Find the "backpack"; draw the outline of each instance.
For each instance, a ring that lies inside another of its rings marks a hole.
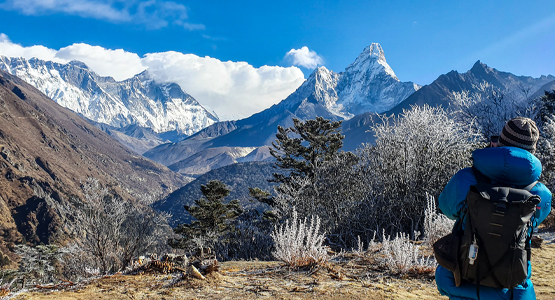
[[[528,263],[531,254],[530,243],[532,232],[532,220],[537,206],[541,201],[540,197],[529,192],[536,185],[537,181],[523,188],[508,187],[502,184],[492,184],[490,179],[473,167],[478,184],[471,186],[466,198],[466,211],[463,211],[466,219],[466,225],[460,241],[458,255],[459,259],[460,277],[477,285],[478,298],[480,285],[496,288],[513,288],[525,281],[528,275]]]

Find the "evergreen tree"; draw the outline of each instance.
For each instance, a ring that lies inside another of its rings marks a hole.
[[[261,189],[257,187],[255,188],[250,188],[249,186],[249,195],[254,199],[259,202],[267,204],[272,207],[276,206],[275,199],[271,194],[270,192]],[[274,222],[275,222],[279,219],[278,218],[274,211],[269,210],[263,212],[263,220]]]
[[[340,133],[342,121],[335,121],[327,120],[321,117],[315,119],[303,121],[297,119],[293,119],[294,126],[289,128],[279,126],[275,141],[270,149],[270,153],[276,160],[274,168],[280,169],[280,173],[275,173],[269,181],[279,183],[275,188],[276,196],[271,198],[266,197],[262,194],[253,193],[263,202],[270,204],[274,210],[269,212],[265,212],[265,219],[276,220],[283,217],[291,216],[294,210],[302,216],[317,215],[330,221],[326,212],[336,211],[337,203],[345,200],[343,193],[337,197],[326,198],[322,194],[331,194],[325,187],[335,177],[337,172],[328,172],[336,162],[341,162],[341,168],[351,169],[358,159],[353,153],[340,151],[344,136]]]
[[[206,185],[201,185],[201,191],[204,197],[194,201],[197,206],[184,206],[185,210],[196,219],[189,224],[180,224],[174,230],[175,233],[184,236],[180,239],[169,239],[169,245],[175,248],[188,248],[196,246],[200,243],[210,244],[214,243],[216,239],[232,229],[229,221],[237,217],[243,212],[238,200],[233,200],[226,204],[221,201],[228,195],[230,191],[225,184],[217,180],[212,180]]]
[[[315,171],[319,166],[322,161],[326,161],[336,156],[343,143],[344,136],[340,134],[341,121],[333,121],[319,117],[315,119],[304,122],[298,119],[293,119],[294,127],[284,128],[278,125],[278,131],[275,142],[272,143],[273,148],[270,148],[270,153],[276,160],[275,167],[291,172],[287,174],[274,173],[271,182],[284,183],[290,183],[290,177],[307,177],[310,179],[314,178]]]

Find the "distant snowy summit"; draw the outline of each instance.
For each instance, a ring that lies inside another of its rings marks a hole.
[[[382,113],[396,106],[420,88],[417,84],[410,82],[401,82],[386,61],[383,49],[378,43],[371,43],[342,73],[336,73],[322,66],[315,70],[303,84],[285,100],[283,105],[288,108],[296,107],[294,113],[299,116],[308,118],[312,117],[313,112],[322,111],[321,107],[333,116],[339,119],[349,119],[356,115],[368,112]]]
[[[418,90],[421,86],[411,82],[401,82],[387,63],[385,57],[384,52],[380,44],[373,42],[370,46],[366,47],[353,63],[346,68],[344,72],[340,73],[340,79],[337,87],[339,100],[338,98],[337,105],[343,105],[346,109],[346,113],[353,115],[370,112],[382,113],[394,107]]]
[[[67,64],[62,64],[33,58],[29,60],[22,58],[10,58],[0,55],[0,68],[22,79],[35,87],[59,104],[93,121],[106,124],[118,128],[135,125],[152,129],[156,133],[175,131],[181,134],[190,135],[206,127],[219,121],[217,116],[206,109],[191,96],[185,92],[176,83],[156,83],[146,71],[124,81],[116,81],[111,77],[103,77],[90,70],[83,62],[73,61]]]

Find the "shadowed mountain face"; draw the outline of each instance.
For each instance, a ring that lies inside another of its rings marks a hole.
[[[191,215],[184,210],[184,205],[194,205],[194,201],[203,197],[200,189],[201,185],[205,185],[211,180],[218,180],[223,182],[230,190],[230,194],[224,200],[225,204],[231,200],[236,199],[240,200],[240,204],[245,210],[252,209],[256,209],[260,211],[270,208],[265,204],[253,201],[249,195],[249,187],[256,187],[273,193],[273,188],[276,183],[269,183],[267,180],[272,178],[272,174],[280,171],[273,167],[273,163],[267,162],[248,162],[244,163],[237,163],[223,167],[214,169],[204,174],[195,180],[175,191],[163,199],[152,204],[152,207],[160,211],[171,213],[170,225],[174,227],[182,223],[190,223],[192,219]]]
[[[132,199],[148,197],[159,198],[186,184],[185,178],[165,167],[139,156],[129,150],[112,138],[71,111],[62,107],[19,78],[0,71],[0,241],[0,251],[22,241],[47,244],[62,238],[66,221],[56,208],[58,204],[76,196],[82,198],[80,183],[90,177],[95,177],[104,185],[110,186],[125,199]]]
[[[419,105],[428,104],[431,106],[439,106],[448,107],[451,103],[450,97],[453,92],[461,92],[465,90],[472,92],[477,90],[477,86],[485,82],[500,90],[503,94],[515,93],[519,96],[530,97],[544,85],[555,79],[552,75],[535,78],[528,76],[519,76],[506,72],[499,71],[484,64],[478,60],[470,70],[464,73],[460,73],[453,71],[440,76],[431,84],[423,87],[409,97],[401,103],[385,114],[395,114],[402,113],[403,109],[410,109],[410,105]]]
[[[534,93],[531,97],[533,99],[535,99],[545,95],[545,91],[546,91],[550,92],[555,91],[555,80],[544,85]]]

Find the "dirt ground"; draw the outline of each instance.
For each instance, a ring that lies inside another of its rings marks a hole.
[[[81,299],[219,299],[316,299],[320,300],[337,299],[448,299],[437,292],[432,275],[424,274],[400,277],[390,276],[365,257],[353,255],[344,260],[319,269],[293,270],[283,266],[278,262],[222,262],[220,272],[208,275],[206,280],[193,279],[179,275],[118,275],[94,280],[86,284],[73,286],[61,291],[35,291],[20,295],[13,299],[54,299],[58,300]],[[555,242],[547,239],[541,249],[533,249],[533,279],[538,300],[555,299]]]

